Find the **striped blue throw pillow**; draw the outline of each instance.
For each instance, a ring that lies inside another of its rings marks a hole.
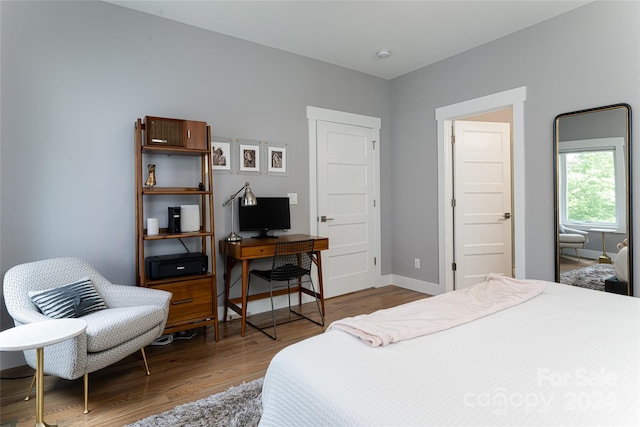
[[[75,318],[80,317],[89,313],[107,308],[103,300],[88,277],[85,277],[77,281],[60,287],[39,291],[29,291],[28,294],[32,301],[40,310],[43,314],[51,318]]]

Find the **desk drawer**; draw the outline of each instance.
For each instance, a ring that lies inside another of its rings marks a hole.
[[[275,244],[270,246],[254,246],[242,247],[241,252],[241,258],[244,259],[262,258],[271,257],[275,254]]]
[[[200,321],[206,318],[213,318],[214,314],[213,304],[212,279],[207,279],[193,280],[157,285],[152,287],[173,293],[170,305],[167,327],[179,323]]]

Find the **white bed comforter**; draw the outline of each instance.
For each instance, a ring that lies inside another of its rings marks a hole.
[[[379,310],[373,313],[350,317],[333,322],[327,331],[339,330],[352,334],[371,346],[381,346],[437,332],[460,325],[521,303],[540,294],[545,289],[547,282],[535,280],[520,280],[490,273],[484,281],[471,287],[412,302],[387,309]]]
[[[549,283],[542,294],[516,306],[450,329],[382,347],[371,347],[352,335],[338,331],[316,336],[285,348],[273,358],[266,375],[263,390],[263,414],[260,426],[457,426],[466,425],[539,426],[640,425],[640,299]]]

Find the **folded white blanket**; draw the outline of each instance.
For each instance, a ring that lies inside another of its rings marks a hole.
[[[341,330],[355,335],[371,346],[384,346],[388,344],[429,334],[460,325],[521,303],[542,293],[548,282],[533,280],[522,280],[491,274],[482,282],[471,287],[423,299],[369,314],[346,318],[333,322],[326,331]]]

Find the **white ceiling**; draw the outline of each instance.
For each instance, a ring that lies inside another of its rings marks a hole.
[[[207,0],[193,1],[149,0],[145,1],[109,0],[107,2],[304,56],[387,79],[394,78],[520,30],[589,3],[589,1],[522,1],[518,0],[484,1],[477,0],[465,1],[328,1],[227,1]],[[386,59],[377,58],[376,51],[387,48],[392,54]]]

